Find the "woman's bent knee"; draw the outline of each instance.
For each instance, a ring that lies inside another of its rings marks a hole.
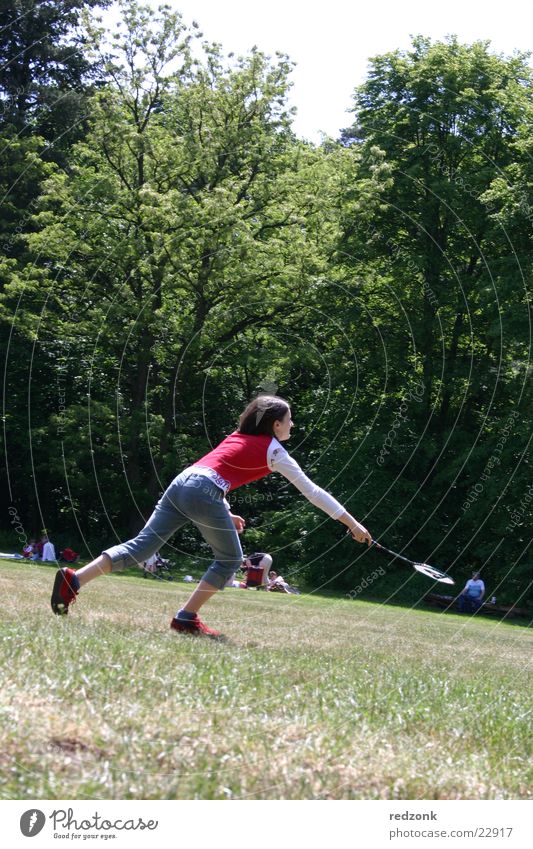
[[[121,546],[115,546],[101,552],[102,556],[108,560],[111,564],[111,572],[121,571],[124,569],[126,564],[125,559],[124,552]]]
[[[109,559],[111,563],[111,571],[116,572],[123,571],[125,568],[133,566],[141,566],[151,556],[155,553],[158,547],[157,544],[140,546],[135,544],[136,540],[133,540],[126,543],[111,547],[103,551],[102,555]]]
[[[237,570],[242,564],[242,559],[236,559],[234,560],[227,560],[223,562],[219,561],[212,563],[201,579],[220,590],[222,590],[230,578],[235,574]]]

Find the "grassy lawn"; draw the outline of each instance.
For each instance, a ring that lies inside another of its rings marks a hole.
[[[205,621],[225,632],[230,641],[224,645],[170,632],[169,620],[191,589],[187,585],[114,575],[96,581],[83,590],[67,618],[53,617],[48,603],[55,571],[51,567],[0,562],[0,589],[4,606],[1,626],[1,727],[0,772],[4,798],[140,798],[402,799],[531,798],[533,783],[531,748],[531,630],[516,625],[341,599],[285,596],[227,589],[206,608]]]

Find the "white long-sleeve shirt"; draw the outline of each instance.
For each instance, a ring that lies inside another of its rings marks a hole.
[[[267,452],[267,463],[273,472],[279,472],[297,488],[312,504],[325,512],[333,519],[337,519],[345,512],[345,508],[332,495],[312,481],[303,471],[299,465],[289,454],[277,439],[273,438]]]

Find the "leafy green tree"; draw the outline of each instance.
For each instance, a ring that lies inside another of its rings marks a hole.
[[[75,509],[93,515],[95,485],[104,494],[114,521],[137,528],[170,476],[210,445],[203,418],[207,381],[210,404],[222,410],[230,396],[244,397],[242,370],[251,365],[250,352],[260,330],[295,322],[309,280],[324,260],[319,228],[329,187],[321,154],[294,139],[285,102],[290,64],[281,54],[273,64],[257,50],[226,68],[218,47],[204,44],[205,62],[192,60],[190,38],[178,13],[155,12],[133,3],[123,5],[124,30],[109,48],[94,27],[92,40],[111,82],[94,95],[88,136],[72,150],[69,173],[56,172],[46,183],[39,214],[34,217],[28,243],[36,262],[10,284],[9,296],[25,291],[17,319],[22,330],[41,307],[49,320],[39,328],[39,349],[60,369],[69,402],[59,416],[50,406],[50,461],[57,480],[64,474],[73,483],[55,500],[65,504],[77,492]],[[234,403],[231,412],[215,417],[216,439],[233,424]],[[133,495],[134,509],[126,507],[118,479],[125,475]],[[109,421],[115,418],[116,432],[110,436]]]
[[[477,485],[499,443],[508,413],[518,410],[512,437],[513,455],[523,456],[530,436],[531,397],[529,391],[517,391],[516,363],[527,364],[530,347],[529,326],[531,231],[527,221],[530,187],[525,153],[532,108],[532,73],[524,54],[506,58],[491,53],[487,42],[462,45],[453,37],[437,44],[418,36],[409,52],[397,51],[372,59],[369,79],[356,91],[354,126],[343,133],[342,144],[358,151],[362,164],[344,195],[345,221],[340,257],[350,273],[364,265],[368,280],[361,290],[386,343],[387,362],[380,363],[385,397],[383,436],[402,398],[412,397],[411,385],[421,386],[421,404],[411,403],[383,466],[391,482],[407,479],[417,486],[416,494],[406,502],[396,498],[395,514],[418,514],[410,530],[419,530],[453,561],[455,554],[489,558],[500,543],[510,503],[507,495],[501,500],[501,487],[517,464],[511,462],[484,482],[482,495],[465,518],[460,508],[472,487]],[[375,194],[379,202],[365,203],[371,183],[382,184]],[[421,530],[435,521],[438,532]],[[380,355],[373,359],[377,374]]]
[[[36,131],[57,151],[66,151],[69,141],[80,136],[76,125],[82,120],[86,105],[86,91],[88,82],[94,77],[95,70],[84,54],[84,42],[79,28],[83,11],[97,6],[104,8],[110,4],[109,0],[17,0],[0,4],[0,123],[15,127],[18,133],[29,134]]]
[[[0,288],[17,279],[19,270],[32,261],[24,236],[32,229],[32,219],[43,180],[52,173],[53,163],[66,164],[69,145],[83,135],[83,121],[87,103],[86,90],[96,82],[95,70],[84,56],[83,45],[78,29],[81,11],[95,6],[95,2],[14,0],[0,3],[0,194],[2,201],[0,216]],[[2,349],[9,366],[4,379],[5,426],[10,435],[10,450],[6,457],[6,466],[9,477],[1,488],[0,500],[12,505],[14,481],[24,481],[17,494],[16,509],[28,519],[28,534],[42,525],[32,486],[34,474],[30,435],[35,424],[35,411],[41,410],[49,388],[55,381],[50,362],[42,358],[37,363],[32,339],[40,320],[38,312],[30,316],[24,335],[12,332],[10,312],[2,329]],[[32,366],[33,390],[33,423],[29,421],[28,370],[30,362]],[[12,306],[16,310],[16,298]]]

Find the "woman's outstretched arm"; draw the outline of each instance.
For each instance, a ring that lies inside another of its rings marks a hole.
[[[346,511],[337,519],[349,528],[353,538],[362,543],[366,542],[369,546],[372,541],[372,537],[366,528],[355,519],[352,515]]]
[[[285,449],[279,446],[269,458],[269,467],[274,471],[279,472],[291,482],[308,500],[335,520],[339,520],[349,528],[354,539],[362,543],[366,542],[370,545],[372,537],[365,527],[358,522],[331,494],[317,485],[309,478],[305,474],[299,465],[288,453]]]

